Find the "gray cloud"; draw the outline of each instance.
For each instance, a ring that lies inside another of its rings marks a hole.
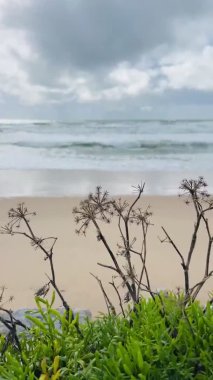
[[[20,103],[29,103],[31,112],[34,105],[46,103],[46,109],[51,110],[51,104],[60,111],[71,104],[78,109],[77,103],[97,102],[104,112],[103,102],[123,102],[128,108],[145,110],[149,103],[160,104],[170,100],[189,103],[198,102],[204,92],[212,92],[213,83],[209,83],[208,77],[211,76],[211,68],[213,29],[211,22],[213,14],[213,0],[189,0],[185,2],[178,0],[133,0],[129,1],[117,0],[11,0],[0,6],[2,15],[2,28],[10,32],[7,43],[2,51],[6,62],[0,68],[0,78],[6,78],[1,91],[13,100],[17,98]],[[6,61],[12,64],[13,75],[8,75]],[[187,75],[187,66],[192,71]],[[202,78],[202,72],[206,73],[206,78]],[[202,98],[209,99],[210,95]],[[178,76],[184,79],[177,80]],[[110,108],[106,111],[110,113]]]
[[[213,9],[213,5],[211,1],[189,0],[183,3],[178,0],[164,0],[157,2],[153,0],[133,0],[124,2],[123,0],[65,0],[61,1],[55,0],[31,0],[27,6],[8,6],[5,16],[6,25],[26,30],[31,43],[38,52],[43,60],[51,64],[51,67],[65,68],[76,67],[77,69],[88,70],[112,66],[121,61],[128,61],[133,62],[148,51],[162,44],[170,45],[175,39],[173,26],[176,21],[199,18],[208,10]]]

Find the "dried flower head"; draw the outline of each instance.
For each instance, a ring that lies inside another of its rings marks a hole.
[[[0,233],[8,234],[13,235],[14,231],[14,229],[19,229],[22,222],[29,223],[32,216],[34,216],[37,214],[34,212],[29,212],[27,208],[24,203],[19,203],[21,204],[18,204],[17,208],[11,208],[8,213],[9,221],[4,227],[1,227]]]
[[[76,231],[77,234],[81,233],[86,234],[86,231],[89,226],[91,221],[101,220],[106,223],[110,223],[111,219],[113,215],[113,202],[109,198],[107,191],[102,191],[102,187],[98,186],[95,193],[90,193],[87,199],[80,202],[79,208],[75,207],[73,210],[73,214],[75,215],[75,222],[77,225],[80,224],[80,227]]]
[[[190,197],[195,200],[199,200],[197,199],[203,200],[209,197],[209,195],[206,189],[207,185],[207,182],[203,179],[205,178],[201,176],[197,178],[199,179],[192,179],[186,180],[188,179],[183,179],[179,188],[182,192],[182,195],[185,195]]]

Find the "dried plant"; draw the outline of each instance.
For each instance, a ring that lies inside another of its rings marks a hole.
[[[0,310],[7,304],[13,301],[14,297],[12,296],[8,296],[10,297],[5,299],[5,296],[6,286],[2,286],[0,289]]]
[[[5,226],[1,228],[1,234],[8,234],[12,236],[17,235],[21,235],[27,238],[35,249],[39,249],[43,253],[44,259],[49,262],[50,271],[50,275],[46,274],[48,282],[41,287],[35,294],[36,296],[45,297],[49,290],[51,285],[60,299],[67,313],[67,318],[69,318],[70,307],[63,295],[58,285],[56,280],[56,276],[53,259],[54,249],[57,239],[56,237],[50,237],[44,238],[36,236],[31,226],[31,217],[36,215],[35,211],[30,213],[24,203],[20,203],[17,208],[11,208],[8,213],[9,221]],[[78,322],[75,326],[78,333],[82,335]],[[72,314],[72,318],[74,318],[73,313]],[[10,314],[12,318],[12,313],[10,313]],[[13,326],[11,321],[11,326]]]
[[[21,235],[27,238],[35,249],[39,249],[43,254],[44,260],[48,260],[50,269],[50,276],[46,274],[49,281],[36,291],[35,296],[45,297],[50,289],[50,284],[53,287],[60,299],[67,313],[67,318],[69,318],[70,307],[64,297],[61,290],[60,290],[56,281],[56,277],[53,259],[54,249],[57,239],[58,238],[52,237],[43,238],[36,236],[31,226],[31,217],[36,215],[35,211],[30,213],[24,203],[20,203],[16,208],[11,208],[8,213],[9,221],[6,225],[2,227],[0,232],[3,234],[8,234],[12,236],[17,235]],[[26,325],[21,321],[15,318],[12,310],[4,307],[6,302],[2,303],[5,290],[5,287],[2,287],[0,295],[0,311],[4,311],[4,316],[0,316],[0,322],[7,328],[8,332],[6,336],[5,343],[1,352],[2,356],[4,354],[10,344],[12,345],[21,352],[21,348],[17,331],[17,327],[20,326],[25,329],[27,329]],[[75,324],[76,329],[80,336],[83,336],[78,323]],[[10,297],[7,301],[12,301],[13,297]],[[73,319],[73,313],[71,313]]]
[[[56,237],[50,237],[44,238],[36,236],[31,226],[31,217],[36,215],[35,211],[30,213],[24,203],[20,203],[17,208],[11,208],[8,213],[9,221],[5,226],[1,228],[1,233],[8,234],[12,236],[17,235],[21,235],[27,238],[35,249],[39,249],[43,254],[44,260],[48,260],[50,268],[50,276],[46,274],[48,279],[48,283],[43,286],[36,293],[36,295],[42,296],[46,295],[49,289],[50,283],[54,289],[59,297],[65,309],[69,311],[70,308],[57,284],[55,271],[53,259],[54,251],[54,247],[56,243],[57,239]]]
[[[8,296],[10,297],[5,299],[5,294],[6,288],[7,287],[3,286],[0,289],[0,322],[5,326],[8,331],[7,335],[6,335],[4,344],[1,351],[2,356],[5,352],[10,344],[12,344],[14,348],[18,349],[21,353],[21,348],[19,340],[17,331],[17,327],[20,326],[25,329],[27,329],[26,325],[14,317],[12,310],[6,308],[6,305],[13,301],[14,297],[12,296]]]
[[[18,325],[24,329],[28,329],[28,327],[21,321],[15,318],[12,310],[4,308],[5,307],[0,307],[0,311],[4,312],[4,316],[0,315],[0,322],[7,328],[8,332],[5,338],[5,341],[1,351],[1,356],[2,354],[3,356],[7,349],[10,344],[15,348],[21,353],[21,347],[17,330]]]
[[[164,227],[161,227],[166,237],[160,242],[169,242],[180,259],[184,274],[184,283],[185,303],[194,301],[207,280],[213,275],[213,269],[210,269],[210,261],[212,249],[213,237],[211,232],[208,218],[208,214],[213,208],[213,198],[209,194],[207,190],[207,184],[203,177],[200,177],[195,180],[191,179],[189,180],[185,179],[181,182],[180,189],[181,191],[180,196],[184,198],[186,205],[192,204],[195,212],[195,220],[193,232],[190,241],[187,255],[184,255],[180,250],[174,240],[168,233]],[[204,261],[204,271],[203,276],[196,284],[192,285],[190,279],[190,266],[195,249],[198,237],[198,234],[202,224],[204,225],[207,237],[208,244],[207,245],[207,251],[203,253]]]
[[[150,218],[152,214],[149,207],[144,210],[138,207],[138,203],[144,190],[144,185],[139,185],[135,188],[137,195],[134,201],[130,204],[126,201],[111,199],[107,191],[102,191],[101,187],[97,187],[95,193],[89,195],[87,199],[83,200],[80,204],[79,208],[74,208],[73,212],[75,216],[75,221],[78,226],[76,233],[85,235],[90,224],[93,224],[96,230],[98,241],[102,242],[108,253],[112,261],[112,265],[107,265],[102,263],[98,263],[99,266],[112,270],[115,274],[110,283],[113,287],[118,297],[122,313],[124,316],[123,302],[132,301],[134,305],[138,302],[143,291],[149,292],[153,297],[146,263],[147,253],[147,235],[148,229],[151,223]],[[111,223],[112,218],[117,220],[118,233],[121,239],[117,246],[116,250],[113,250],[103,232],[102,223]],[[141,230],[141,236],[140,249],[136,249],[136,237],[131,238],[131,229],[134,224]],[[96,277],[103,293],[107,305],[108,311],[114,310],[111,302],[107,296],[102,284],[98,278]],[[119,285],[115,285],[115,281],[118,277],[121,281],[121,286],[127,290],[123,299],[119,290]],[[140,271],[136,270],[134,264],[134,255],[140,259]],[[120,257],[124,258],[124,266],[121,262]]]
[[[110,283],[113,287],[118,297],[122,314],[125,315],[123,303],[131,301],[135,304],[137,304],[143,292],[147,292],[154,298],[156,294],[151,287],[146,261],[147,257],[147,235],[149,226],[151,225],[150,218],[152,214],[149,207],[144,210],[140,207],[138,207],[138,203],[143,193],[144,188],[144,184],[136,187],[137,194],[135,200],[130,204],[126,201],[111,199],[107,191],[102,191],[101,187],[97,187],[96,192],[89,195],[87,199],[83,200],[78,208],[74,208],[75,221],[78,227],[75,233],[85,235],[89,226],[93,224],[96,230],[97,238],[105,247],[112,261],[112,265],[107,265],[99,262],[98,265],[115,272]],[[187,205],[192,203],[196,214],[196,220],[194,226],[194,230],[191,238],[188,252],[186,256],[180,251],[174,241],[168,233],[166,229],[161,227],[166,237],[160,241],[170,243],[180,259],[184,274],[184,284],[185,304],[195,300],[201,289],[208,279],[213,275],[213,271],[210,267],[210,261],[213,239],[211,232],[207,215],[213,208],[213,199],[206,190],[207,184],[202,176],[195,180],[190,180],[184,179],[180,186],[181,194],[184,198]],[[204,262],[204,274],[200,281],[193,285],[190,282],[190,266],[197,240],[198,232],[203,222],[207,234],[208,244]],[[103,232],[103,227],[102,223],[111,223],[112,219],[117,221],[118,232],[122,241],[117,244],[117,250],[113,250],[108,239]],[[130,233],[132,225],[136,225],[141,231],[141,246],[140,250],[135,248],[136,242],[136,237],[130,238]],[[98,282],[103,293],[106,304],[109,312],[114,312],[115,309],[105,291],[102,283],[98,277],[94,276]],[[126,288],[126,295],[122,298],[119,290],[119,286],[114,280],[120,278],[122,287]],[[134,262],[134,256],[140,257],[141,266],[139,271],[135,269]],[[125,264],[121,264],[120,257],[124,258]]]

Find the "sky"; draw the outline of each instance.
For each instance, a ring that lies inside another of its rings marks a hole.
[[[85,119],[174,119],[183,118],[198,119],[213,118],[213,0],[47,0],[0,0],[0,118],[18,118],[66,120]]]

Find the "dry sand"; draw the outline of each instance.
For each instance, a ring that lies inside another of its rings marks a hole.
[[[57,236],[58,240],[55,249],[55,266],[59,287],[64,290],[64,296],[72,307],[89,308],[95,316],[100,311],[106,311],[104,300],[95,280],[89,273],[97,274],[105,283],[112,278],[108,270],[97,266],[97,262],[111,264],[102,243],[97,241],[95,232],[91,227],[88,231],[87,238],[75,235],[75,226],[72,211],[73,207],[79,204],[80,198],[68,197],[66,198],[13,198],[0,200],[0,226],[8,222],[7,213],[10,207],[16,206],[18,202],[25,202],[29,210],[36,211],[38,215],[32,219],[32,225],[37,236]],[[178,286],[183,286],[183,274],[179,259],[169,244],[162,244],[158,238],[164,236],[160,226],[164,226],[175,241],[181,251],[186,254],[188,249],[193,226],[194,214],[191,208],[185,205],[182,199],[176,197],[146,196],[142,199],[142,208],[150,203],[153,213],[152,221],[155,225],[150,227],[148,239],[148,266],[153,289],[160,288],[174,289]],[[14,309],[21,307],[30,307],[34,306],[33,296],[35,291],[46,282],[45,272],[48,273],[47,263],[43,259],[42,253],[34,249],[23,236],[14,236],[0,235],[0,285],[5,285],[7,289],[6,295],[14,295],[15,299],[10,306]],[[198,245],[192,262],[193,270],[191,276],[191,282],[198,280],[204,271],[204,263],[207,246],[206,234],[204,229],[199,237]],[[116,243],[120,235],[115,224],[111,224],[105,229],[111,246],[116,248]],[[208,291],[213,289],[212,279],[203,290],[200,296],[203,302],[208,298]],[[108,290],[113,293],[109,286]]]

